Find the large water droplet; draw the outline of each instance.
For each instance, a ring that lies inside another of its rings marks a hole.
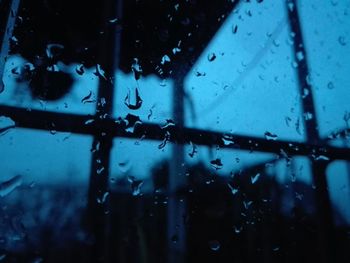
[[[18,175],[17,175],[12,178],[8,180],[1,183],[0,184],[0,197],[3,197],[9,194],[10,193],[22,184],[22,176]]]
[[[143,102],[139,94],[139,92],[137,88],[134,89],[136,90],[131,90],[129,89],[128,93],[125,98],[124,102],[127,107],[132,110],[136,110],[140,108],[142,106],[142,102]]]

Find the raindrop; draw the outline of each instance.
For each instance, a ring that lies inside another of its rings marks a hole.
[[[142,105],[142,101],[143,102],[139,94],[139,92],[137,88],[135,88],[135,92],[131,92],[130,88],[127,95],[125,98],[124,102],[127,107],[131,110],[135,110],[139,109]]]
[[[3,197],[7,195],[17,188],[17,187],[21,186],[22,182],[22,176],[18,175],[17,175],[12,178],[6,181],[0,183],[0,197]]]
[[[302,61],[304,59],[304,55],[302,51],[298,51],[296,54],[296,57],[298,61]]]
[[[319,156],[313,155],[314,160],[319,161],[321,160],[328,161],[330,160],[330,158],[324,155],[317,155]]]
[[[214,169],[218,170],[222,168],[223,166],[222,161],[221,163],[221,159],[217,158],[217,159],[210,161],[211,164]]]
[[[141,193],[141,188],[143,184],[143,181],[141,180],[136,180],[134,176],[128,176],[128,181],[131,185],[132,195],[135,196],[139,196]]]
[[[164,138],[161,144],[158,145],[158,149],[163,149],[166,145],[167,143],[170,139],[170,135],[169,131],[166,131],[165,137]]]
[[[210,242],[209,240],[209,245],[210,249],[214,251],[218,251],[220,249],[221,245],[219,242],[220,241],[215,240],[211,240]]]
[[[161,64],[164,65],[166,63],[171,61],[169,56],[168,55],[164,55],[161,60]]]
[[[81,101],[83,104],[88,103],[95,102],[95,100],[91,100],[92,96],[92,91],[89,91],[89,94],[84,97]]]
[[[307,121],[312,119],[313,118],[313,114],[309,112],[307,112],[303,114],[305,120]]]
[[[104,70],[102,68],[100,64],[97,64],[96,67],[96,71],[94,73],[95,75],[100,77],[106,80],[107,80],[106,74]]]
[[[235,34],[237,33],[238,27],[239,26],[235,25],[232,27],[232,33]]]
[[[137,58],[134,58],[134,61],[131,67],[132,71],[133,71],[135,80],[138,81],[136,80],[140,79],[142,73],[142,69]]]
[[[96,171],[99,176],[105,169],[106,168],[102,166],[102,167],[96,170]]]
[[[290,2],[289,1],[288,6],[289,9],[292,13],[294,9],[294,3]]]
[[[211,62],[215,60],[216,58],[216,57],[215,53],[211,53],[209,54],[208,54],[207,58],[209,62]]]
[[[346,45],[346,41],[344,36],[339,36],[338,39],[339,44],[343,46],[345,46]]]
[[[172,53],[175,55],[177,53],[181,52],[181,49],[177,47],[176,47],[172,49]]]
[[[0,116],[0,135],[3,135],[9,131],[10,129],[15,128],[15,123],[11,118],[3,116]]]
[[[329,83],[328,81],[327,88],[332,90],[333,88],[334,90],[334,86],[333,82],[330,81]]]
[[[206,74],[207,73],[203,72],[196,71],[195,76],[196,74],[196,77],[206,76]]]
[[[0,261],[1,261],[6,258],[6,254],[2,254],[1,256],[0,254]]]
[[[274,141],[278,139],[278,136],[275,134],[273,134],[268,131],[267,131],[263,134],[265,135],[265,139],[268,140],[272,140]]]
[[[234,195],[238,193],[238,189],[236,188],[235,188],[228,183],[229,184],[227,184],[230,189],[232,194]]]
[[[243,230],[242,226],[239,227],[235,226],[234,227],[234,232],[237,234],[241,233],[242,229]]]
[[[194,157],[194,156],[197,152],[197,146],[191,142],[190,143],[190,144],[192,148],[191,152],[187,154],[192,158]]]
[[[83,75],[85,71],[84,72],[84,68],[83,64],[79,64],[81,65],[77,65],[75,69],[75,71],[78,73],[76,74]]]
[[[175,124],[173,120],[169,119],[167,119],[166,122],[167,123],[162,126],[161,125],[161,129],[165,129],[170,127],[175,126]]]
[[[114,24],[118,22],[118,18],[112,18],[114,19],[109,19],[108,21],[110,24]]]
[[[124,161],[120,162],[119,161],[118,166],[119,170],[123,173],[127,173],[130,169],[131,168],[131,164],[129,160]]]
[[[229,135],[224,135],[222,138],[222,140],[224,144],[224,145],[228,146],[229,145],[233,145],[234,143],[233,136]]]
[[[254,184],[257,182],[260,176],[260,173],[255,174],[257,175],[251,177],[251,183]]]
[[[97,202],[100,204],[101,204],[105,203],[109,195],[109,192],[105,192],[102,196],[101,198],[97,198]]]
[[[54,58],[61,53],[64,48],[64,46],[60,44],[50,44],[48,45],[47,45],[46,49],[46,53],[47,57],[51,59]]]

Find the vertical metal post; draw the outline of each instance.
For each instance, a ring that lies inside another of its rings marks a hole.
[[[93,150],[91,165],[91,169],[88,198],[88,208],[89,226],[93,236],[94,243],[91,258],[91,262],[108,262],[110,258],[109,251],[109,223],[108,181],[110,166],[110,154],[113,144],[113,137],[109,132],[108,128],[101,125],[94,137],[92,146]],[[101,75],[102,71],[98,72],[99,77],[99,81],[95,119],[97,126],[102,119],[111,117],[113,112],[114,86],[114,78],[115,70],[119,63],[120,41],[120,36],[116,31],[114,26],[104,32],[99,44],[98,57],[98,65],[97,72],[101,69],[105,72]],[[122,0],[104,0],[104,6],[103,23],[116,17],[120,18],[122,10]]]
[[[290,26],[294,42],[294,50],[295,60],[298,62],[297,73],[298,82],[300,90],[300,94],[309,94],[302,97],[301,101],[305,131],[307,142],[314,144],[321,143],[318,131],[316,110],[315,109],[313,91],[309,81],[308,83],[309,73],[306,51],[304,45],[303,37],[301,28],[296,0],[287,0],[286,4]],[[325,172],[328,164],[328,162],[311,160],[312,164],[312,171],[314,184],[316,188],[315,193],[316,207],[318,224],[319,242],[319,262],[332,262],[334,254],[334,250],[332,209],[328,193],[326,176]]]
[[[172,157],[170,164],[168,186],[168,198],[167,217],[167,221],[168,263],[184,262],[184,254],[186,243],[186,235],[183,217],[185,210],[185,202],[180,202],[176,192],[180,187],[185,185],[184,146],[182,143],[174,143],[172,146]],[[175,124],[182,130],[184,127],[184,78],[185,74],[179,74],[177,78],[174,79],[173,96],[173,116]],[[182,136],[180,131],[179,137],[181,141]]]

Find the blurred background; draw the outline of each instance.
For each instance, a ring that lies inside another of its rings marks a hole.
[[[74,0],[0,0],[0,261],[9,262],[237,262],[347,262],[350,255],[350,107],[350,76],[349,1],[333,0],[322,1],[312,0],[220,0],[213,2],[202,0],[114,0],[92,1]]]

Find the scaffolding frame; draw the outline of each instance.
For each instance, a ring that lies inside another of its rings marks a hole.
[[[301,95],[306,88],[309,95],[301,100],[302,112],[311,114],[314,118],[304,119],[306,142],[283,140],[268,140],[263,138],[236,134],[232,135],[234,144],[226,145],[222,139],[228,133],[189,128],[184,127],[183,84],[183,75],[180,81],[175,81],[174,94],[174,105],[173,112],[176,125],[163,129],[158,124],[144,123],[136,125],[133,133],[127,132],[125,123],[112,118],[113,106],[113,93],[116,88],[110,79],[118,65],[120,43],[121,43],[120,35],[112,31],[103,38],[100,44],[99,55],[99,61],[106,73],[107,79],[99,77],[99,84],[96,111],[95,116],[52,112],[37,110],[28,110],[16,107],[0,105],[0,114],[14,119],[16,127],[43,130],[50,130],[54,123],[55,131],[89,135],[93,136],[93,146],[99,143],[100,147],[92,153],[88,200],[88,207],[91,229],[96,239],[92,257],[97,261],[104,261],[109,256],[108,239],[108,216],[105,212],[109,202],[101,204],[96,202],[97,197],[103,195],[108,189],[108,181],[110,162],[110,154],[113,144],[113,139],[117,137],[126,138],[162,141],[168,133],[172,134],[168,140],[176,146],[173,152],[174,157],[184,145],[191,143],[210,147],[217,146],[224,148],[277,154],[281,156],[282,152],[290,156],[307,156],[311,161],[313,178],[316,188],[316,208],[318,221],[320,258],[321,262],[332,262],[332,258],[335,252],[333,231],[332,209],[327,188],[327,184],[325,171],[329,163],[335,160],[343,160],[350,161],[350,149],[345,147],[335,147],[327,144],[328,138],[320,138],[317,126],[317,118],[314,103],[312,86],[306,81],[309,74],[306,49],[305,49],[296,0],[286,0],[286,8],[290,25],[290,29],[294,34],[294,55],[296,60],[298,53],[302,52],[304,56],[296,69],[299,88]],[[4,72],[4,67],[9,50],[9,44],[15,25],[16,15],[20,5],[20,0],[11,0],[8,18],[1,47],[0,62],[0,77]],[[105,1],[105,17],[122,16],[122,0]],[[183,157],[179,156],[172,170],[177,170],[183,161]],[[340,133],[345,135],[350,133],[350,129],[345,129]],[[94,121],[86,124],[92,117]],[[105,99],[106,103],[102,103],[101,99]],[[175,191],[172,186],[169,191]],[[324,156],[318,160],[317,156]],[[295,8],[290,8],[291,4]]]

